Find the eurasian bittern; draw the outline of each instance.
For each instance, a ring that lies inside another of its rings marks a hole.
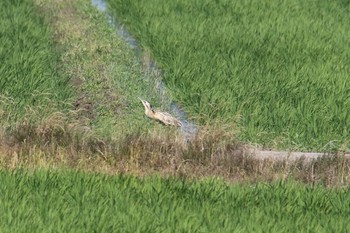
[[[143,105],[145,109],[145,115],[152,119],[156,120],[164,124],[164,125],[168,125],[173,126],[180,127],[182,124],[179,120],[169,114],[170,113],[165,112],[161,112],[153,109],[149,102],[140,98],[139,98]]]

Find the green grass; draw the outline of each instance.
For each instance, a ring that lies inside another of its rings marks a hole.
[[[138,98],[139,97],[147,99],[154,105],[166,109],[168,102],[163,100],[156,94],[154,82],[142,72],[141,65],[135,56],[134,52],[121,38],[116,35],[116,30],[107,23],[107,17],[91,5],[91,1],[82,0],[76,1],[65,0],[61,1],[49,0],[50,1],[36,0],[38,6],[53,29],[53,35],[56,45],[59,49],[61,71],[65,75],[70,77],[77,97],[73,101],[80,113],[80,117],[89,119],[86,125],[103,138],[119,139],[139,131],[145,132],[155,124],[144,117],[143,107]]]
[[[32,172],[21,170],[7,171],[1,170],[0,175],[1,184],[0,189],[0,231],[5,232],[183,232],[343,232],[350,231],[348,221],[350,197],[348,188],[336,189],[302,186],[292,182],[277,182],[270,184],[246,185],[228,185],[218,180],[210,179],[198,182],[153,177],[143,178],[137,178],[130,176],[110,176],[69,171],[36,171]]]
[[[14,135],[21,133],[20,138],[32,137],[27,129],[34,129],[43,135],[41,128],[57,128],[69,131],[78,132],[77,128],[88,130],[88,134],[105,139],[119,140],[130,134],[146,131],[155,124],[144,117],[143,108],[138,97],[145,98],[158,107],[167,108],[168,103],[155,94],[155,85],[141,70],[141,66],[135,57],[133,51],[121,38],[117,37],[115,31],[107,22],[106,16],[99,12],[92,6],[90,1],[60,1],[22,0],[10,1],[6,0],[0,3],[0,35],[0,56],[1,60],[0,69],[0,105],[1,129],[12,129]]]
[[[0,2],[0,98],[0,114],[6,112],[6,117],[2,117],[2,123],[7,122],[14,122],[24,115],[26,109],[40,110],[39,116],[44,114],[44,113],[66,108],[65,102],[71,97],[71,91],[67,84],[67,77],[60,75],[57,70],[58,61],[58,57],[52,42],[51,30],[42,17],[38,13],[32,1],[24,0],[5,0]]]
[[[323,151],[330,148],[349,147],[350,97],[349,67],[350,39],[350,5],[348,1],[297,1],[261,0],[248,1],[211,0],[195,1],[180,0],[172,1],[151,0],[145,1],[139,0],[133,1],[109,0],[110,11],[138,38],[143,46],[150,49],[164,73],[164,80],[174,97],[186,111],[196,118],[200,124],[215,119],[238,124],[241,128],[240,139],[261,144],[271,148],[282,148]],[[240,120],[235,122],[238,115]]]
[[[119,171],[147,174],[157,171],[164,174],[174,173],[182,177],[201,177],[205,174],[217,174],[240,180],[252,176],[252,180],[272,180],[284,174],[311,183],[321,183],[332,186],[346,183],[347,166],[344,160],[328,160],[305,167],[292,164],[261,163],[230,154],[234,152],[234,145],[220,145],[222,135],[232,135],[220,130],[205,132],[204,139],[188,144],[189,150],[181,147],[174,132],[157,125],[151,130],[153,123],[145,119],[142,108],[136,97],[144,97],[159,105],[167,106],[155,92],[153,81],[140,71],[140,64],[134,60],[134,54],[106,23],[106,18],[95,10],[87,0],[34,0],[10,1],[0,1],[0,87],[1,95],[0,112],[1,124],[15,122],[22,117],[49,117],[35,126],[21,122],[11,137],[0,135],[0,232],[345,232],[349,231],[350,194],[348,187],[329,189],[317,185],[313,187],[289,181],[266,183],[229,185],[217,179],[206,179],[202,181],[191,181],[183,179],[152,177],[140,178],[122,175],[111,176],[64,170],[22,170],[15,167],[68,167],[107,172],[114,174]],[[186,79],[171,79],[171,68],[165,57],[157,55],[166,73],[166,83],[180,99],[181,89],[175,86],[176,82],[185,83]],[[203,114],[204,103],[191,105],[184,98],[183,105],[190,111],[192,107],[199,107],[198,115],[207,119],[224,117],[212,108],[211,115]],[[66,110],[68,106],[77,112],[65,115],[61,111]],[[67,83],[68,79],[74,88],[74,95]],[[175,57],[179,62],[183,58]],[[105,141],[100,139],[113,138]]]

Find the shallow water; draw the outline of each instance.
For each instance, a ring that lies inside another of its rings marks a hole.
[[[145,79],[151,75],[156,79],[155,88],[159,97],[163,102],[165,99],[170,100],[166,95],[164,84],[160,79],[161,75],[161,71],[157,67],[155,62],[151,59],[144,59],[142,49],[138,44],[135,38],[114,18],[107,12],[107,8],[106,4],[104,0],[92,0],[92,5],[96,7],[100,11],[107,15],[107,20],[108,24],[115,29],[117,35],[119,36],[134,50],[136,58],[138,59],[138,62],[142,63],[144,75]],[[170,102],[170,107],[171,113],[177,117],[182,123],[181,131],[186,141],[190,139],[196,132],[196,126],[192,123],[187,120],[185,112],[180,109],[174,101],[167,101]]]

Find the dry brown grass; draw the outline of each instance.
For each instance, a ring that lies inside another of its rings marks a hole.
[[[44,120],[38,125],[32,125],[24,120],[9,131],[3,131],[1,136],[0,157],[1,167],[11,169],[19,167],[64,167],[111,174],[129,173],[138,175],[159,174],[165,176],[173,176],[192,179],[196,179],[209,176],[217,176],[229,181],[242,182],[268,181],[292,178],[305,183],[314,184],[320,183],[327,186],[344,185],[349,184],[350,172],[350,161],[340,155],[335,155],[307,162],[302,159],[291,161],[260,160],[247,154],[244,146],[232,138],[230,133],[223,128],[213,127],[206,127],[199,129],[197,134],[186,143],[178,132],[169,130],[160,131],[155,128],[146,133],[136,133],[127,135],[122,139],[117,141],[105,140],[99,138],[89,129],[73,123],[67,123],[66,118],[58,113]]]

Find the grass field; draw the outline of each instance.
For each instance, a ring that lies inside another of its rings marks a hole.
[[[139,0],[133,1],[109,0],[110,10],[140,41],[144,47],[151,50],[152,54],[164,72],[164,80],[177,102],[201,124],[213,119],[240,125],[240,138],[246,141],[262,144],[270,148],[278,148],[321,151],[331,148],[349,148],[350,96],[349,74],[350,70],[350,23],[350,5],[348,1],[270,1],[266,0],[240,1],[218,0],[191,1],[181,0],[171,1],[151,0],[145,1]]]
[[[71,95],[71,88],[67,85],[68,77],[64,76],[58,72],[58,57],[52,43],[51,30],[48,25],[44,22],[44,18],[36,13],[36,9],[33,3],[27,0],[5,0],[0,2],[0,72],[0,110],[1,124],[3,125],[10,122],[14,122],[25,115],[25,111],[32,110],[31,114],[38,113],[36,117],[51,113],[58,110],[67,109],[67,101]]]
[[[327,189],[320,187],[305,187],[292,182],[276,182],[271,184],[243,185],[228,185],[218,180],[209,179],[198,182],[153,177],[143,178],[138,178],[130,176],[109,176],[67,171],[39,171],[31,172],[23,170],[6,171],[2,170],[0,174],[1,185],[0,190],[0,230],[4,232],[182,232],[319,232],[345,232],[350,231],[348,221],[350,197],[348,188]]]
[[[194,64],[187,60],[189,69],[194,66],[203,71],[202,80],[190,82],[195,86],[184,85],[183,88],[198,88],[197,98],[192,107],[186,96],[182,100],[181,88],[192,71],[184,69],[183,58],[177,54],[185,41],[174,42],[178,48],[171,47],[168,42],[152,47],[147,42],[149,37],[140,37],[143,45],[149,46],[164,70],[167,86],[189,112],[205,121],[213,119],[208,126],[198,126],[197,135],[186,144],[177,131],[154,123],[145,117],[137,97],[144,97],[163,109],[169,108],[169,98],[157,95],[153,77],[149,77],[133,52],[107,23],[107,18],[91,6],[90,0],[5,0],[0,3],[0,74],[0,232],[346,232],[350,230],[348,219],[350,212],[350,161],[342,157],[341,153],[308,163],[302,160],[293,162],[262,161],[244,155],[243,148],[236,138],[236,128],[220,110],[225,109],[239,116],[231,105],[216,97],[215,90],[233,99],[219,85],[224,79],[214,84],[199,61],[205,58],[201,47],[196,53],[187,53],[188,57],[199,56]],[[223,22],[230,17],[231,4],[212,12],[212,2],[194,1],[192,7],[209,7],[204,13],[220,15]],[[233,61],[242,66],[234,53],[216,53],[208,48],[209,54],[216,55],[211,75],[216,76],[220,62],[225,60],[221,56],[232,55]],[[192,18],[183,11],[191,8],[178,2],[169,2],[169,8],[175,3],[181,18]],[[174,55],[180,68],[172,67],[168,57],[158,52],[157,47]],[[337,77],[342,78],[341,73],[347,66],[340,51],[338,61]],[[227,38],[220,34],[215,34],[225,41],[213,40],[208,33],[209,41],[225,45],[232,35],[228,33]],[[257,64],[250,62],[254,58],[246,49],[240,51],[252,68]],[[203,34],[214,18],[201,16],[197,20],[208,18],[203,24]],[[194,43],[199,36],[194,34],[187,38],[193,46],[207,45]],[[256,49],[260,48],[255,40],[241,38],[241,42],[249,42]],[[210,114],[203,112],[207,102],[214,101]],[[139,32],[134,28],[135,35],[159,36],[149,32],[143,34],[141,26]],[[173,16],[171,11],[158,11],[159,15]],[[266,33],[267,47],[274,41]],[[212,84],[212,93],[201,89]],[[249,140],[247,131],[243,131],[241,137]],[[242,80],[254,71],[246,70]],[[222,69],[223,79],[225,74],[233,69]],[[248,20],[242,8],[242,20]],[[345,134],[333,143],[337,146]],[[174,76],[179,71],[184,80]],[[138,16],[148,20],[147,13]],[[249,79],[242,87],[247,84],[256,85]],[[347,19],[345,15],[338,14],[343,21]],[[232,85],[228,81],[227,88],[232,91]],[[335,86],[339,84],[337,80],[331,79]],[[192,30],[191,24],[182,24]],[[252,36],[253,28],[246,32]],[[242,115],[246,110],[240,105]],[[347,94],[340,91],[338,97]],[[290,139],[282,145],[294,142]],[[277,51],[268,50],[277,56]],[[210,99],[205,100],[205,91]],[[338,103],[347,106],[347,101]],[[170,36],[173,29],[168,26]],[[245,117],[238,123],[243,125]],[[278,64],[277,57],[272,65]],[[266,57],[262,64],[270,60]],[[260,82],[261,90],[266,90]],[[130,9],[138,9],[132,5]]]

